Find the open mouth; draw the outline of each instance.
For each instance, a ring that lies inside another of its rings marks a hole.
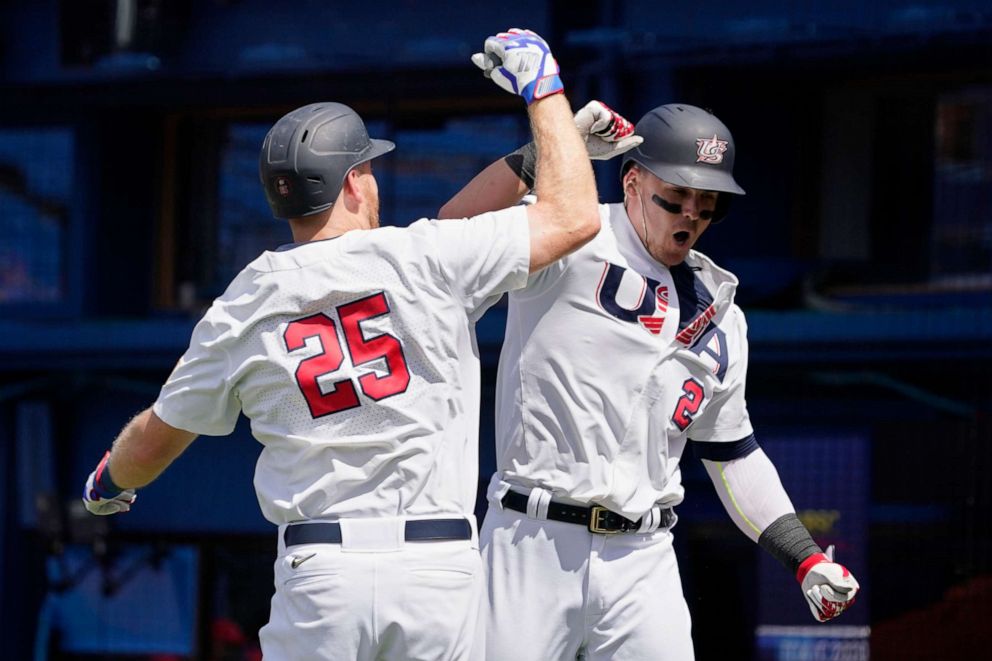
[[[687,231],[678,231],[673,234],[673,237],[676,243],[681,246],[685,245],[690,239],[690,233]]]

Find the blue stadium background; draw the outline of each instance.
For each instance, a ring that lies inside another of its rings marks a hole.
[[[403,225],[434,211],[477,171],[528,138],[521,104],[478,76],[467,59],[488,34],[512,26],[532,27],[554,44],[573,105],[598,97],[634,119],[659,103],[678,100],[713,109],[733,130],[739,152],[735,177],[749,192],[698,246],[742,278],[739,300],[749,317],[751,352],[749,403],[759,440],[775,461],[803,519],[822,543],[832,543],[865,587],[858,605],[833,625],[814,627],[793,581],[730,524],[697,460],[683,460],[687,496],[675,534],[699,659],[984,659],[992,642],[992,421],[992,9],[986,0],[781,1],[666,3],[648,0],[585,2],[507,0],[501,3],[382,1],[373,6],[312,0],[278,3],[249,0],[42,0],[0,6],[0,537],[0,656],[6,659],[256,659],[257,631],[267,617],[275,534],[258,512],[250,480],[259,448],[243,424],[228,438],[201,438],[160,480],[142,491],[134,513],[107,521],[81,515],[77,495],[86,476],[125,421],[153,400],[203,309],[247,260],[290,239],[287,228],[270,218],[257,184],[256,153],[265,130],[281,113],[314,100],[345,101],[367,118],[371,134],[395,140],[398,150],[378,164],[384,222]],[[504,313],[498,306],[478,326],[485,364],[481,474],[492,470],[492,391]],[[596,164],[602,200],[618,199],[617,163]]]

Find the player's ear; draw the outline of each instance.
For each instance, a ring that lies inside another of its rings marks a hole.
[[[362,202],[365,201],[365,194],[360,184],[361,173],[358,168],[352,168],[345,176],[339,196],[338,202],[343,202],[346,208],[349,212],[356,213]]]
[[[640,172],[636,164],[631,164],[623,175],[623,188],[625,195],[630,190],[636,186]]]

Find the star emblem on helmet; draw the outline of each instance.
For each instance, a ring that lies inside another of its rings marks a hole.
[[[720,164],[723,160],[723,156],[728,148],[728,141],[719,139],[715,133],[711,138],[697,138],[696,142],[697,146],[697,162],[702,162],[712,164]]]

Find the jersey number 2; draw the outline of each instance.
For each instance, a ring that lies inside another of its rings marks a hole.
[[[322,312],[290,322],[282,335],[288,352],[304,349],[307,338],[317,337],[321,352],[301,361],[295,372],[296,381],[309,407],[312,416],[316,418],[357,407],[361,405],[353,380],[349,378],[333,382],[325,394],[316,379],[340,370],[345,358],[345,348],[350,353],[353,364],[357,367],[384,358],[388,375],[369,373],[357,378],[359,386],[366,396],[376,401],[404,392],[409,385],[410,377],[401,344],[397,338],[387,333],[366,339],[361,326],[363,321],[384,315],[390,312],[383,292],[338,306],[337,310],[345,340],[344,348],[339,340],[335,321]]]
[[[689,378],[683,384],[682,389],[684,394],[678,400],[672,420],[682,432],[691,424],[693,417],[698,411],[702,403],[705,396],[705,392],[702,384],[694,378]]]

